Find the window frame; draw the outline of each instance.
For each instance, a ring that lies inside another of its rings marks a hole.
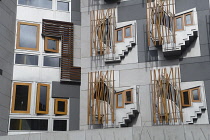
[[[181,93],[181,94],[182,107],[190,107],[191,105],[191,94],[189,90],[182,90]],[[188,92],[188,96],[189,104],[184,104],[184,98],[183,94],[184,92]]]
[[[131,89],[127,89],[129,90],[125,90],[124,93],[125,99],[124,103],[131,104],[129,103],[133,103],[133,90]],[[131,101],[127,101],[127,99],[126,92],[129,91],[131,92]]]
[[[120,28],[119,28],[115,30],[116,32],[116,41],[117,43],[124,42],[124,28],[122,27]],[[118,41],[118,31],[122,30],[120,31],[122,31],[122,41]]]
[[[49,97],[50,91],[50,84],[37,83],[39,84],[37,84],[37,88],[36,103],[36,113],[39,114],[48,114],[49,112],[49,103],[50,95]],[[47,91],[46,95],[47,93],[46,100],[46,111],[40,111],[39,108],[40,94],[40,87],[42,86],[46,86],[47,87]]]
[[[13,58],[15,58],[14,63],[15,65],[19,65],[30,66],[36,67],[39,66],[39,55],[35,54],[28,54],[24,53],[26,54],[20,53],[15,53],[15,57]],[[38,60],[37,58],[37,65],[33,65],[27,64],[27,56],[37,56]],[[16,59],[17,55],[24,55],[24,64],[20,64],[16,63]]]
[[[66,12],[70,12],[70,7],[71,9],[70,5],[70,1],[66,0],[57,0],[56,5],[56,10],[59,11]],[[64,10],[59,10],[58,7],[58,2],[68,3],[68,11]]]
[[[132,26],[130,25],[126,26],[124,28],[124,38],[131,38],[132,36]],[[126,29],[129,28],[130,28],[130,36],[126,36]]]
[[[47,68],[61,68],[61,56],[59,55],[43,55],[42,60],[42,67]],[[59,66],[46,66],[45,63],[45,57],[52,58],[58,58],[59,60]]]
[[[175,19],[175,31],[179,31],[184,30],[184,25],[185,25],[183,21],[183,15],[178,15],[180,16],[176,16]],[[182,28],[181,29],[177,29],[177,19],[180,18],[181,18]]]
[[[184,16],[184,25],[187,26],[193,25],[193,17],[192,12],[187,12],[189,13],[185,13]],[[192,24],[186,24],[186,16],[189,15],[190,15],[191,23]]]
[[[59,115],[67,115],[67,109],[68,105],[67,107],[68,101],[68,99],[63,99],[57,98],[55,99],[54,100],[54,114]],[[65,103],[65,111],[63,112],[58,111],[58,102],[60,101]]]
[[[17,38],[16,45],[16,49],[31,50],[35,51],[39,51],[39,40],[40,28],[40,24],[31,23],[25,22],[18,22],[17,25]],[[36,40],[36,48],[32,48],[22,47],[20,45],[20,25],[24,25],[35,26],[37,27]]]
[[[198,87],[190,89],[191,94],[192,102],[201,102],[200,89],[200,87]],[[193,92],[192,91],[194,90],[198,90],[198,94],[199,100],[194,100],[193,97]]]
[[[12,102],[11,113],[24,113],[29,114],[30,112],[31,98],[31,90],[32,84],[30,83],[24,83],[14,82],[13,85],[13,89]],[[29,89],[28,87],[28,97],[27,110],[25,111],[16,111],[15,108],[15,104],[16,90],[16,86],[18,85],[28,85]]]
[[[124,98],[124,94],[123,93],[125,92],[119,92],[117,93],[116,94],[116,108],[124,108],[125,101]],[[118,106],[118,95],[121,94],[122,94],[122,106]]]
[[[57,38],[49,37],[45,37],[44,43],[45,41],[44,46],[44,50],[50,52],[59,53],[59,39]],[[56,50],[48,49],[48,40],[55,40],[56,42]]]

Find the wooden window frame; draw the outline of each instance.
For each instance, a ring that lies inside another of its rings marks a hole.
[[[38,24],[23,22],[18,22],[17,25],[17,36],[16,49],[20,49],[29,50],[39,51],[39,39],[40,29],[40,25]],[[36,26],[37,27],[36,42],[36,48],[31,48],[23,47],[19,46],[20,40],[20,25],[25,25]]]
[[[179,15],[181,16],[176,16],[175,19],[175,29],[176,31],[180,31],[184,30],[184,26],[185,24],[183,22],[183,15]],[[182,28],[183,29],[177,29],[177,19],[180,18],[181,18]]]
[[[193,25],[193,15],[192,14],[194,13],[190,12],[185,14],[184,15],[184,25],[187,26]],[[186,24],[186,16],[189,15],[190,15],[191,20],[191,24]]]
[[[132,26],[130,25],[126,26],[124,28],[124,38],[131,38],[132,36]],[[129,28],[130,28],[130,36],[126,36],[126,29]]]
[[[120,93],[116,93],[116,108],[124,108],[124,103],[125,105],[124,100],[125,102],[124,97],[124,92],[118,92]],[[118,95],[121,94],[122,94],[122,106],[118,106]]]
[[[16,82],[14,83],[13,84],[13,91],[12,102],[11,113],[25,113],[29,114],[30,112],[31,97],[31,88],[32,84],[30,83],[22,83]],[[25,111],[16,111],[15,108],[15,104],[16,90],[16,86],[18,85],[27,85],[29,87],[28,90],[28,97],[27,110]]]
[[[45,37],[44,50],[50,52],[59,53],[59,39],[51,37]],[[56,50],[48,49],[48,40],[55,40],[56,42]]]
[[[200,89],[200,87],[198,87],[190,89],[191,96],[192,100],[192,102],[201,102]],[[193,97],[193,92],[192,91],[194,90],[198,90],[198,94],[199,100],[194,100]]]
[[[68,99],[64,99],[56,98],[58,99],[54,99],[54,104],[55,102],[54,110],[55,108],[54,113],[57,115],[67,115],[67,109]],[[65,102],[65,111],[63,112],[58,111],[58,103],[59,101],[64,102]]]
[[[132,89],[129,89],[124,91],[125,101],[123,102],[130,104],[128,103],[133,103],[133,93]],[[131,91],[131,101],[127,101],[126,93],[127,91]]]
[[[190,107],[191,105],[191,94],[189,90],[182,90],[181,93],[182,106],[185,107]],[[188,92],[188,96],[189,104],[184,104],[184,99],[183,92],[187,92],[186,91]]]
[[[116,41],[117,43],[124,42],[124,28],[123,27],[121,28],[116,29]],[[118,41],[118,31],[121,30],[122,30],[122,41]]]
[[[37,85],[37,89],[36,104],[36,113],[39,114],[48,114],[49,112],[49,101],[50,95],[49,97],[50,89],[50,85],[48,84],[38,83]],[[42,86],[46,86],[47,88],[46,104],[46,111],[40,111],[39,108],[40,94],[40,87]]]

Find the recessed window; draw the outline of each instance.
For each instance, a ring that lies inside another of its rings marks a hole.
[[[59,51],[59,40],[55,38],[49,37],[45,37],[45,51],[49,52],[53,52],[58,53]]]
[[[57,10],[68,11],[69,11],[69,2],[58,1],[57,4]]]
[[[18,4],[27,5],[31,6],[40,7],[52,9],[52,0],[18,0]]]
[[[124,37],[127,38],[131,37],[131,26],[128,26],[124,27]]]
[[[195,88],[191,89],[192,101],[193,102],[200,102],[201,101],[200,96],[200,88],[198,87],[199,88]]]
[[[55,112],[54,110],[55,114],[60,115],[66,115],[67,113],[67,99],[55,99]]]
[[[117,101],[116,108],[124,108],[124,106],[123,93],[121,92],[116,94],[117,98]]]
[[[14,83],[13,88],[12,106],[12,108],[11,112],[14,113],[30,113],[30,106],[31,90],[31,84],[29,83]]]
[[[16,54],[15,64],[19,64],[34,65],[38,65],[38,56],[36,55],[30,55],[20,54]]]
[[[132,89],[124,91],[125,97],[125,103],[132,103],[133,102],[132,97],[133,99],[132,93]]]
[[[39,24],[28,23],[22,22],[18,22],[17,33],[17,47],[15,48],[20,49],[33,50],[38,51],[39,47]]]
[[[38,83],[37,92],[36,108],[36,113],[39,114],[48,114],[49,110],[49,90],[50,86],[51,85],[47,84]]]
[[[53,131],[67,131],[67,120],[54,120],[53,127]]]
[[[123,29],[121,28],[116,30],[117,34],[117,42],[123,42]]]
[[[44,56],[44,66],[56,67],[60,67],[60,58],[56,57],[52,57]]]
[[[192,15],[192,13],[188,13],[184,15],[185,17],[185,24],[186,26],[191,25],[193,24]]]
[[[183,21],[182,16],[178,16],[178,18],[177,16],[175,20],[176,22],[176,30],[178,31],[179,30],[183,30]]]
[[[48,120],[46,119],[11,119],[10,122],[10,130],[32,130],[47,131],[48,129]]]
[[[190,93],[190,91],[188,90],[184,90],[181,92],[182,100],[182,105],[183,107],[187,107],[191,106]]]

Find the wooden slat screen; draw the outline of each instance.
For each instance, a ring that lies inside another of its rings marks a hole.
[[[73,23],[69,22],[56,21],[52,20],[43,19],[42,30],[43,37],[44,36],[49,36],[61,38],[62,43],[61,54],[61,80],[73,80],[80,81],[81,77],[81,67],[74,67],[73,64]]]

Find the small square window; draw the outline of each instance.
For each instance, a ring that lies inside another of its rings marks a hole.
[[[55,38],[49,37],[45,37],[45,51],[50,52],[58,53],[59,51],[59,40]]]
[[[176,31],[183,30],[184,29],[183,25],[183,21],[182,16],[179,16],[175,18],[175,21],[176,25],[175,23],[176,27],[175,25]]]
[[[124,38],[128,38],[132,37],[132,32],[131,28],[132,30],[131,26],[132,25],[124,27]]]
[[[68,103],[67,99],[55,99],[55,109],[54,113],[57,115],[67,115],[67,103]]]
[[[57,10],[68,11],[69,11],[69,2],[58,1],[57,4]]]
[[[121,93],[117,93],[116,96],[117,96],[116,100],[117,100],[116,104],[116,108],[124,108],[124,99],[123,92],[119,92]]]
[[[53,131],[67,131],[67,120],[54,120],[53,129]]]
[[[116,30],[117,38],[117,42],[123,42],[123,28],[118,29]]]

